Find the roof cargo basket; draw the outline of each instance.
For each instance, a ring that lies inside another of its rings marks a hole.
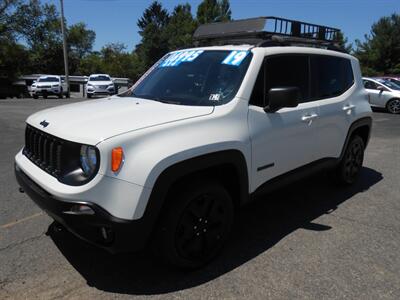
[[[343,51],[337,43],[340,31],[339,29],[276,17],[260,17],[234,21],[205,24],[198,27],[193,36],[195,40],[199,44],[205,45],[248,44],[260,46],[297,45],[320,47],[336,50]]]

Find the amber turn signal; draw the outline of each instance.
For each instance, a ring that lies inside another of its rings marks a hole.
[[[111,166],[112,171],[115,172],[119,171],[122,165],[123,161],[123,151],[122,147],[117,147],[112,149]]]

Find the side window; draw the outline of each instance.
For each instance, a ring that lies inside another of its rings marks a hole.
[[[369,80],[364,80],[364,87],[367,89],[377,89],[377,84]]]
[[[309,87],[309,59],[307,55],[281,55],[279,56],[274,56],[266,58],[265,81],[265,91],[268,92],[271,88],[282,87],[297,87],[300,89],[302,100],[301,102],[307,102],[310,100]],[[266,99],[266,106],[268,103],[268,99]]]
[[[347,59],[342,59],[342,64],[344,75],[344,91],[348,90],[354,83],[354,77],[351,61]]]
[[[257,106],[263,107],[267,106],[265,104],[265,89],[264,91],[265,86],[264,81],[265,83],[265,67],[264,63],[263,63],[258,74],[251,96],[250,100],[250,104]]]
[[[313,55],[311,57],[312,79],[312,99],[316,100],[321,99],[335,97],[343,93],[353,85],[354,78],[350,61],[343,58],[331,56]]]

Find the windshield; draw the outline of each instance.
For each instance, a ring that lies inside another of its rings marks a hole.
[[[111,81],[110,77],[101,75],[99,76],[93,76],[89,78],[89,81]]]
[[[39,78],[39,80],[37,81],[42,82],[59,82],[59,79],[56,77],[42,77],[44,78]]]
[[[392,82],[384,79],[377,79],[377,81],[386,86],[394,90],[400,90],[400,86],[395,83]]]
[[[204,106],[209,106],[220,105],[229,102],[236,95],[251,60],[252,54],[248,51],[219,51],[185,50],[168,54],[153,67],[148,74],[141,78],[137,84],[135,84],[131,91],[123,95],[149,99],[157,101],[183,105]]]

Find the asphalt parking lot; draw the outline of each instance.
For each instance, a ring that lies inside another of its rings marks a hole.
[[[24,120],[29,114],[45,108],[79,100],[68,100],[48,99],[44,100],[0,100],[0,209],[0,298],[69,298],[120,298],[136,297],[196,299],[200,298],[283,299],[330,299],[334,298],[379,299],[400,299],[400,115],[391,115],[382,111],[374,113],[374,125],[372,137],[366,153],[364,166],[360,180],[353,187],[339,188],[332,184],[327,176],[316,176],[259,199],[240,212],[231,238],[222,255],[206,268],[188,273],[171,269],[160,264],[145,252],[130,254],[110,255],[77,239],[67,232],[55,230],[51,220],[24,194],[19,193],[13,172],[14,155],[24,144]]]

